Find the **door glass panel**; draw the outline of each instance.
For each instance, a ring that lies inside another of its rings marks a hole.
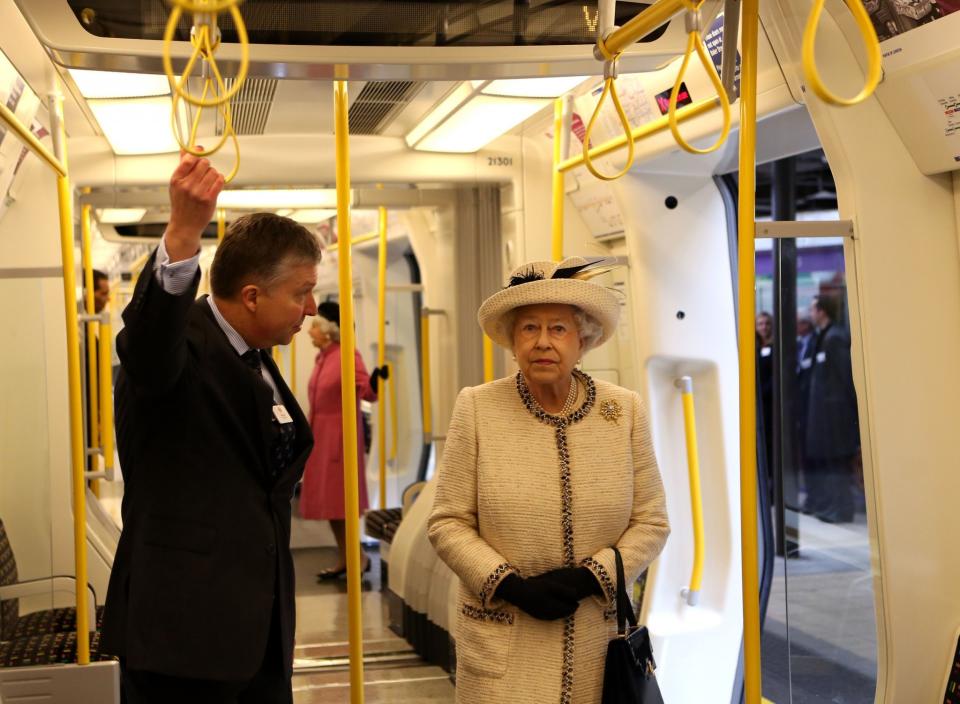
[[[774,246],[759,241],[757,257],[758,313],[770,311],[775,334],[759,357],[758,384],[769,383],[767,414],[773,523],[781,529],[764,629],[764,695],[775,702],[819,702],[868,703],[874,700],[877,669],[874,584],[868,526],[861,455],[857,395],[853,382],[847,288],[847,268],[842,239],[800,238]],[[775,295],[773,269],[780,265],[780,296]],[[765,359],[779,366],[779,374],[763,372]],[[780,301],[797,304],[795,310],[787,309]]]

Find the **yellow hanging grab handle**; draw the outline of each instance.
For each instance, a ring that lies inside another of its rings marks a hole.
[[[249,65],[249,41],[244,21],[237,5],[239,0],[172,0],[174,6],[165,28],[162,57],[165,72],[172,85],[175,94],[197,107],[214,107],[228,102],[239,90],[246,78]],[[241,49],[240,67],[233,87],[228,91],[208,100],[204,97],[198,99],[191,95],[184,88],[198,59],[202,56],[209,62],[212,70],[219,76],[219,72],[213,54],[219,46],[219,38],[211,42],[208,25],[201,25],[200,30],[206,30],[206,41],[198,41],[193,37],[194,50],[180,79],[175,79],[170,53],[174,33],[183,11],[199,14],[210,14],[222,12],[226,9],[230,10],[236,29]]]
[[[871,96],[882,78],[882,54],[874,26],[861,0],[846,0],[846,5],[850,10],[859,28],[867,55],[868,62],[866,81],[860,92],[851,98],[845,98],[832,93],[823,82],[816,65],[815,44],[821,16],[825,5],[825,0],[815,0],[806,24],[802,41],[802,68],[806,82],[820,99],[832,105],[845,107],[858,104]]]
[[[214,147],[206,149],[196,149],[196,138],[204,107],[197,107],[191,127],[189,138],[185,144],[182,137],[178,117],[180,94],[175,91],[172,99],[171,127],[176,140],[183,151],[198,157],[206,157],[220,150],[229,138],[233,140],[235,160],[232,170],[225,177],[225,182],[229,183],[236,175],[240,166],[240,153],[238,140],[233,127],[231,110],[229,102],[218,103],[217,108],[224,120],[223,134]],[[225,83],[214,60],[209,61],[213,78],[209,76],[205,78],[201,101],[205,100],[208,93],[212,92],[216,94],[218,88],[221,95],[225,93]],[[197,46],[207,55],[212,56],[216,46],[211,44],[209,27],[201,24],[195,37]]]
[[[597,45],[606,60],[604,67],[604,74],[605,78],[603,91],[586,128],[583,141],[583,164],[593,176],[601,180],[608,181],[616,180],[625,175],[632,167],[634,161],[635,149],[634,141],[630,137],[632,129],[621,103],[616,89],[615,80],[617,76],[617,62],[620,54],[610,55],[601,38]],[[612,100],[619,119],[627,137],[627,147],[628,151],[626,163],[622,170],[614,175],[601,174],[594,166],[590,154],[591,135],[595,123],[598,117],[608,93]]]
[[[688,39],[686,51],[680,68],[670,95],[668,113],[668,119],[670,130],[677,144],[684,150],[693,154],[709,154],[720,148],[727,139],[731,126],[731,113],[729,100],[719,75],[705,48],[700,25],[701,19],[700,8],[705,0],[683,0],[688,12],[686,16]],[[703,149],[692,146],[681,134],[677,114],[679,93],[693,52],[697,54],[717,94],[722,113],[722,127],[720,135],[714,144]]]

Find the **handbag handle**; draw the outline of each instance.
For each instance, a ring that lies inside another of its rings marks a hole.
[[[613,549],[615,555],[617,579],[617,593],[616,597],[617,615],[618,634],[624,637],[627,633],[627,623],[635,630],[638,626],[638,622],[635,614],[633,610],[627,589],[622,557],[618,548],[614,546]]]

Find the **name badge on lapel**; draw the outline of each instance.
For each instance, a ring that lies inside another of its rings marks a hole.
[[[278,423],[283,424],[293,423],[293,420],[284,405],[280,404],[273,406],[273,414]]]
[[[816,358],[817,363],[821,364],[825,362],[827,357],[825,352],[821,352],[817,353]]]

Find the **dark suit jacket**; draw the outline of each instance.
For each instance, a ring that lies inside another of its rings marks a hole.
[[[276,599],[285,668],[291,670],[295,626],[294,573],[290,549],[291,497],[313,443],[311,429],[272,361],[265,359],[297,428],[295,461],[275,481],[269,478],[272,393],[239,357],[214,318],[206,299],[194,301],[199,274],[189,291],[178,297],[165,293],[153,277],[151,257],[123,314],[125,325],[116,342],[122,366],[116,388],[117,445],[125,484],[122,511],[124,525],[110,580],[102,631],[101,650],[125,657],[127,667],[182,677],[238,681],[255,675],[263,659]]]
[[[810,371],[805,448],[807,457],[821,460],[849,458],[855,455],[860,445],[857,399],[852,374],[849,338],[844,329],[831,325],[818,335]]]

